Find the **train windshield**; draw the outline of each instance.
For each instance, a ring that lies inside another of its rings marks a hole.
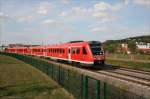
[[[101,43],[99,42],[90,42],[89,45],[91,49],[93,55],[102,55],[103,53],[103,51],[101,47]]]

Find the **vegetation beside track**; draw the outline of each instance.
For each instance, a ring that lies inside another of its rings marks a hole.
[[[118,66],[130,68],[135,69],[149,71],[150,73],[150,62],[141,62],[133,61],[121,60],[109,58],[106,59],[106,64],[108,64]]]
[[[20,99],[58,99],[73,99],[73,97],[68,93],[65,90],[52,80],[48,78],[45,74],[29,65],[25,63],[14,58],[2,55],[0,55],[0,98],[3,99],[9,98]]]
[[[149,61],[150,59],[150,55],[142,55],[138,54],[140,55],[134,54],[126,54],[116,53],[112,53],[110,54],[106,54],[107,59],[108,58],[119,59],[126,59],[134,61],[138,60]]]

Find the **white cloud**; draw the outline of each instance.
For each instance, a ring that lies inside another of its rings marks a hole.
[[[51,24],[56,22],[57,21],[50,19],[48,19],[43,21],[42,20],[41,24]]]
[[[106,12],[94,12],[93,15],[93,17],[95,17],[102,21],[103,22],[112,21],[118,19],[116,16],[112,16],[110,13]]]
[[[102,26],[104,27],[98,26],[100,27],[93,27],[89,30],[93,33],[113,33],[111,32],[116,33],[124,33],[129,32],[129,31],[127,27],[121,27],[107,26]]]
[[[52,30],[53,28],[55,32],[56,31],[59,30],[64,32],[65,33],[70,33],[71,31],[71,33],[75,31],[75,28],[67,24],[66,24],[62,21],[55,20],[51,19],[46,19],[48,20],[43,20],[41,23],[41,25],[47,26],[48,28]]]
[[[131,0],[123,0],[124,5],[128,5],[130,1]]]
[[[62,12],[61,12],[59,16],[63,16],[63,17],[67,16],[68,13],[64,11]]]
[[[7,15],[2,12],[0,12],[0,24],[2,24],[3,26],[3,24],[8,22],[8,21],[12,19]]]
[[[134,3],[141,6],[145,7],[150,8],[150,0],[133,0],[133,4]]]
[[[48,20],[43,20],[41,23],[41,25],[44,25],[49,27],[50,28],[54,28],[52,29],[56,28],[59,29],[57,28],[61,28],[64,27],[64,23],[60,21],[51,19],[46,19]]]
[[[52,5],[48,2],[42,2],[42,4],[41,2],[37,8],[37,11],[36,11],[38,14],[47,15],[52,8]]]
[[[75,7],[72,8],[72,13],[77,14],[75,15],[85,16],[89,15],[91,13],[92,9],[88,8]]]
[[[96,11],[104,11],[109,10],[116,11],[120,9],[121,9],[122,5],[123,4],[118,3],[120,4],[112,5],[108,3],[102,2],[98,2],[100,3],[95,4],[94,7]]]
[[[30,22],[34,20],[36,18],[34,16],[28,15],[26,16],[22,16],[18,17],[18,21],[21,22]]]
[[[104,28],[97,27],[93,27],[93,29],[92,27],[90,31],[93,32],[101,32],[105,30]]]
[[[62,0],[60,1],[64,4],[69,4],[70,2],[70,0]]]
[[[100,2],[95,4],[91,7],[87,8],[78,6],[76,7],[72,7],[72,9],[70,9],[67,11],[62,11],[59,16],[62,16],[67,18],[67,19],[71,18],[75,18],[79,20],[80,19],[95,18],[103,22],[113,21],[119,18],[114,15],[112,15],[113,12],[111,11],[116,11],[121,9],[123,6],[125,1],[122,3],[118,3],[114,5],[108,4],[110,3]]]

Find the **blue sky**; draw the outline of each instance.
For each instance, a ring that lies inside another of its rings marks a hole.
[[[19,43],[28,44],[50,44],[63,42],[67,42],[71,40],[94,40],[103,41],[111,39],[118,39],[135,36],[146,35],[150,35],[150,0],[0,0],[0,38],[1,44]]]

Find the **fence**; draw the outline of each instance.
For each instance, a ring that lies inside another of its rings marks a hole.
[[[146,99],[146,98],[134,94],[122,89],[114,87],[114,86],[102,81],[98,80],[95,79],[85,75],[79,73],[75,71],[64,68],[62,66],[51,63],[45,60],[43,60],[29,56],[16,54],[10,53],[0,53],[1,54],[11,56],[27,63],[31,65],[45,73],[51,78],[57,82],[67,90],[71,93],[78,99]]]

